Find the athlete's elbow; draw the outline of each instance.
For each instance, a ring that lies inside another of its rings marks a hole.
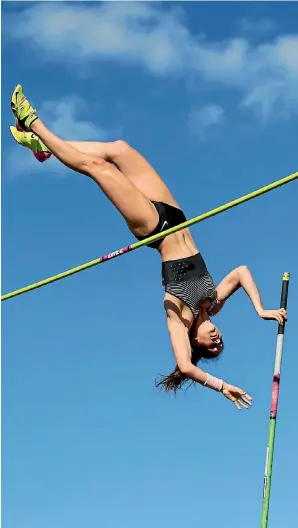
[[[245,272],[249,271],[249,269],[247,265],[243,264],[244,265],[240,265],[238,268],[238,271],[241,272]]]
[[[238,275],[238,279],[240,284],[241,285],[243,281],[247,276],[251,274],[249,269],[247,265],[242,265],[237,268]]]
[[[191,378],[193,371],[194,366],[193,365],[190,361],[178,361],[178,367],[183,376]]]

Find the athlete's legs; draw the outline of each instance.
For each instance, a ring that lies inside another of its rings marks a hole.
[[[98,160],[103,170],[103,161],[108,161],[114,163],[122,173],[143,195],[143,197],[148,199],[148,204],[147,208],[151,207],[155,210],[149,200],[163,201],[172,205],[177,206],[178,205],[168,188],[158,174],[142,155],[123,141],[118,141],[106,144],[98,142],[94,144],[74,143],[69,144],[58,138],[53,134],[40,122],[31,127],[30,126],[36,119],[36,112],[24,95],[23,90],[21,85],[17,85],[12,95],[11,102],[11,107],[16,118],[19,126],[23,130],[31,130],[36,133],[50,151],[64,163],[74,169],[85,174],[83,167],[79,169],[75,163],[71,160],[72,154],[78,161],[83,159],[87,156],[93,163],[93,168]],[[108,192],[102,182],[97,181],[105,192]],[[108,194],[109,198],[113,201],[113,198]],[[79,156],[80,151],[84,156]],[[54,145],[53,149],[50,144]]]
[[[176,201],[166,185],[158,174],[143,156],[124,141],[119,140],[114,142],[84,142],[66,141],[78,150],[95,158],[102,158],[116,165],[123,174],[150,200],[161,201],[179,207]]]
[[[82,153],[49,131],[39,118],[31,126],[31,130],[39,137],[50,150],[60,161],[73,170],[90,177],[97,183],[106,195],[123,216],[132,232],[136,235],[146,235],[152,231],[156,226],[158,221],[158,215],[154,206],[146,196],[136,188],[130,180],[124,176],[122,172],[115,167],[100,156],[97,157]]]

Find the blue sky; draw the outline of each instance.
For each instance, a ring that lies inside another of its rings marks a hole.
[[[168,183],[189,218],[297,171],[298,34],[297,29],[298,6],[294,3],[70,3],[25,3],[2,3],[2,292],[8,292],[112,251],[134,241],[120,217],[94,184],[52,160],[42,165],[13,142],[7,130],[12,121],[8,100],[15,84],[20,82],[45,122],[65,139],[100,140],[124,139],[142,152]],[[106,264],[5,303],[2,307],[3,497],[3,523],[5,527],[58,528],[72,527],[141,528],[220,526],[250,528],[259,524],[277,324],[259,320],[245,294],[239,291],[216,319],[227,344],[219,362],[207,366],[208,371],[248,390],[255,400],[251,411],[239,413],[219,395],[199,387],[175,397],[156,393],[153,383],[157,374],[171,372],[174,362],[166,330],[158,253],[145,248]],[[294,528],[297,519],[296,490],[298,428],[295,401],[297,362],[295,299],[297,294],[297,181],[191,229],[216,282],[237,265],[247,264],[256,278],[266,309],[279,307],[282,271],[292,271],[288,302],[289,322],[286,330],[270,514],[270,528]]]

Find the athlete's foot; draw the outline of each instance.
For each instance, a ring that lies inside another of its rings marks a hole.
[[[17,121],[17,126],[21,128],[21,129],[25,131],[29,130],[32,124],[38,117],[35,109],[31,105],[25,96],[23,92],[22,86],[18,84],[15,88],[11,98],[11,108],[15,117]]]
[[[17,127],[11,126],[10,129],[12,135],[18,144],[19,144],[30,149],[38,161],[43,162],[47,160],[52,154],[46,146],[40,139],[40,138],[31,132],[26,132],[18,130]]]
[[[18,119],[16,119],[16,123],[15,126],[18,131],[25,132],[29,132],[29,129],[23,128],[22,127]]]

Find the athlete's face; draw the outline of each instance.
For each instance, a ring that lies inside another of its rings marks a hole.
[[[214,324],[209,320],[202,323],[197,327],[195,337],[195,342],[205,348],[206,352],[206,358],[217,357],[222,351],[223,347],[222,334]]]

